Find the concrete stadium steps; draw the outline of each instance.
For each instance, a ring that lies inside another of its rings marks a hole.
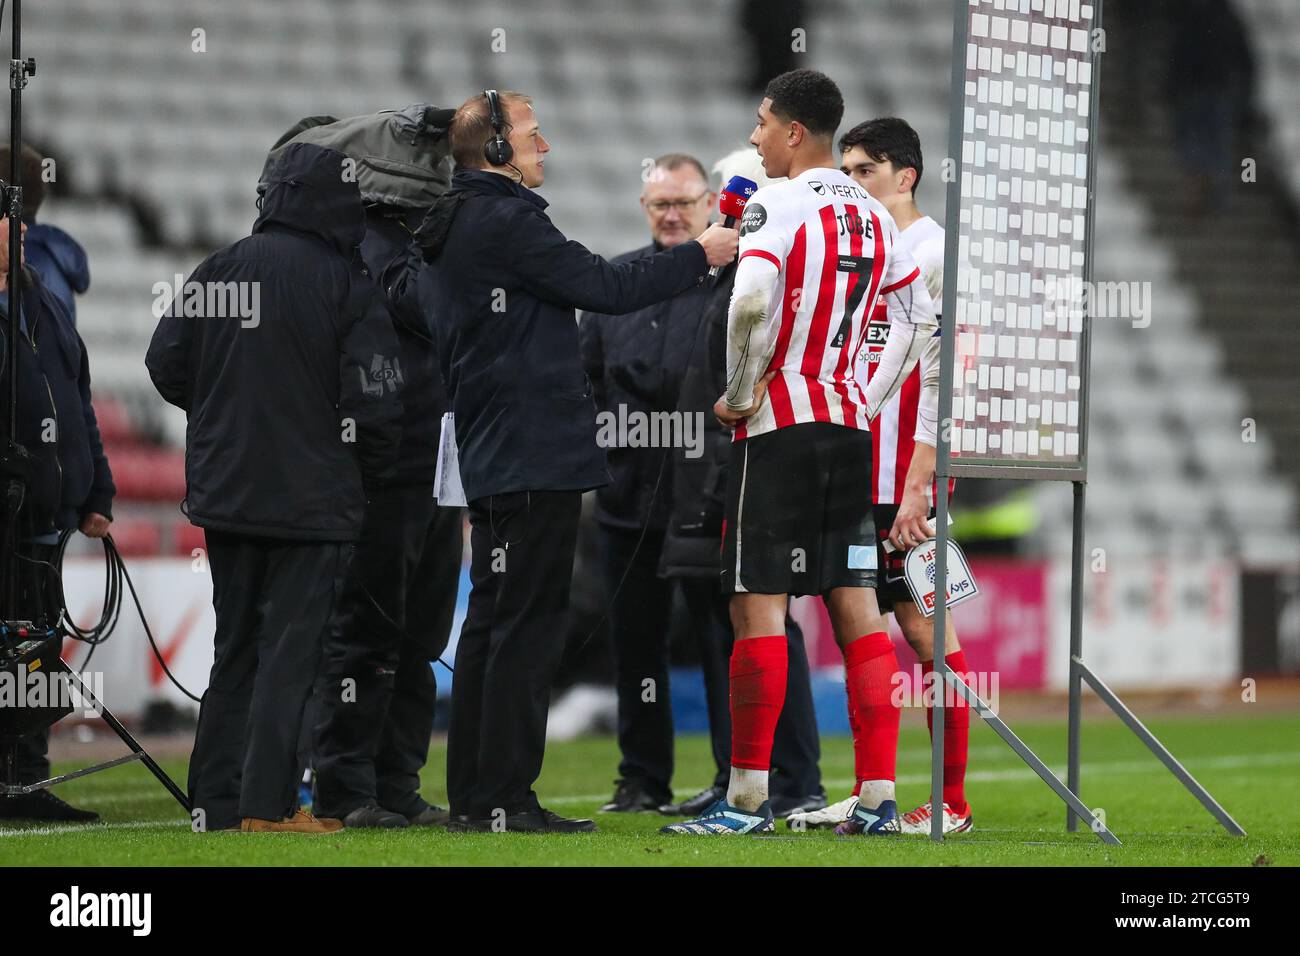
[[[1152,232],[1172,251],[1176,278],[1196,299],[1196,325],[1215,340],[1223,374],[1242,385],[1244,405],[1234,409],[1201,402],[1201,429],[1224,434],[1223,442],[1203,442],[1202,454],[1218,460],[1226,487],[1233,487],[1233,464],[1257,469],[1289,490],[1291,500],[1300,484],[1300,399],[1296,358],[1300,343],[1294,290],[1300,286],[1300,246],[1280,161],[1246,143],[1242,148],[1259,162],[1259,182],[1242,183],[1239,169],[1229,170],[1229,189],[1201,216],[1189,208],[1184,190],[1185,182],[1174,146],[1172,122],[1160,110],[1166,81],[1161,71],[1168,39],[1158,20],[1142,20],[1144,47],[1141,64],[1117,64],[1119,75],[1138,87],[1117,89],[1102,78],[1103,107],[1110,99],[1153,104],[1146,110],[1127,108],[1101,111],[1106,123],[1102,145],[1123,164],[1125,181],[1150,212]],[[1256,418],[1258,430],[1271,439],[1264,448],[1243,444],[1241,419]],[[1110,24],[1117,29],[1137,29],[1128,9],[1117,5],[1110,10]],[[1285,115],[1267,114],[1277,128],[1298,123],[1289,110]],[[1131,49],[1123,45],[1109,55],[1121,60]],[[1267,499],[1281,504],[1287,496],[1285,492]],[[1285,522],[1294,529],[1294,509]],[[1259,464],[1264,449],[1271,460]],[[1300,39],[1300,19],[1296,20],[1296,37]]]
[[[1260,449],[1270,447],[1267,440],[1243,457],[1239,438],[1235,447],[1191,440],[1210,415],[1222,417],[1226,434],[1229,415],[1246,409],[1245,393],[1227,374],[1226,360],[1216,342],[1197,330],[1198,299],[1176,276],[1178,252],[1156,231],[1156,211],[1128,181],[1126,165],[1117,159],[1104,129],[1099,163],[1094,280],[1102,281],[1152,280],[1156,311],[1152,329],[1135,329],[1131,321],[1105,320],[1094,325],[1091,400],[1088,540],[1122,553],[1147,554],[1170,548],[1189,554],[1243,554],[1242,533],[1229,530],[1223,492],[1235,470],[1238,485],[1266,481]],[[892,0],[861,18],[872,41],[870,57],[855,53],[881,111],[903,115],[919,131],[932,171],[947,150],[947,134],[951,24],[947,11],[923,0]],[[1251,539],[1244,547],[1259,555],[1295,550],[1294,503],[1284,488],[1249,517]],[[1052,548],[1069,539],[1070,496],[1061,489],[1044,485],[1036,496],[1042,515],[1037,547]],[[938,175],[925,177],[917,198],[923,208],[941,222],[945,198]],[[1117,99],[1107,97],[1110,62],[1102,72],[1103,110]],[[1193,523],[1199,528],[1222,529],[1222,534],[1184,532]],[[830,46],[849,50],[854,40],[836,37]],[[835,7],[847,16],[849,4]]]

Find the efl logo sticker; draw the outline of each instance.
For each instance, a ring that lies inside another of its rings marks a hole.
[[[851,570],[876,570],[878,566],[877,557],[877,548],[873,545],[849,545],[848,550],[848,558],[847,567]]]
[[[927,618],[933,615],[936,603],[935,587],[937,544],[937,539],[931,539],[907,551],[904,566],[906,582],[916,604]],[[951,608],[977,595],[979,590],[964,554],[956,542],[949,540],[948,545],[947,578],[947,589],[948,593],[946,607]]]
[[[760,203],[751,203],[746,204],[741,223],[740,236],[744,237],[759,230],[767,222],[767,214],[765,209]]]

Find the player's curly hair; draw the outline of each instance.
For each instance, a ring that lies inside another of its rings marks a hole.
[[[810,69],[798,69],[779,75],[768,83],[764,95],[772,100],[771,111],[785,122],[799,122],[816,136],[833,137],[843,116],[844,102],[838,86],[826,74]]]
[[[919,136],[906,121],[895,117],[883,117],[857,124],[841,137],[838,144],[841,154],[860,146],[872,160],[879,163],[889,162],[897,169],[913,168],[916,174],[911,190],[914,195],[923,173],[923,159]]]

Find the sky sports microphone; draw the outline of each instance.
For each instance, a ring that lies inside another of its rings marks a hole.
[[[723,224],[728,228],[734,228],[737,222],[742,217],[746,203],[757,189],[757,184],[743,176],[732,176],[719,194],[719,210],[724,218]],[[720,271],[719,267],[715,266],[709,269],[710,277],[716,278]]]

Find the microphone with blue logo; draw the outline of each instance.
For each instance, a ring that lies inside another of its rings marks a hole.
[[[723,225],[727,228],[734,228],[743,215],[745,207],[749,199],[758,188],[756,183],[742,176],[732,176],[719,194],[719,210],[724,218]],[[709,269],[709,276],[714,279],[719,275],[720,267],[714,266]]]

